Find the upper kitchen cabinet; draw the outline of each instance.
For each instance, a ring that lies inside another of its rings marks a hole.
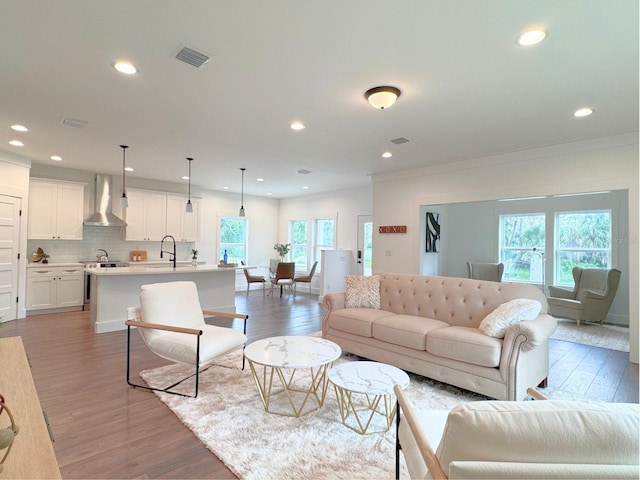
[[[199,241],[200,233],[200,201],[192,197],[191,201],[193,208],[193,212],[186,212],[185,209],[188,197],[176,195],[167,195],[167,224],[166,233],[173,236],[177,241],[184,242],[194,242]]]
[[[125,239],[137,241],[161,241],[166,232],[166,215],[167,211],[166,194],[152,192],[132,190],[127,190],[128,202],[128,206],[125,210],[125,216],[127,224]]]
[[[29,188],[28,239],[82,240],[83,230],[83,212],[84,184],[76,183],[39,180],[31,180]]]

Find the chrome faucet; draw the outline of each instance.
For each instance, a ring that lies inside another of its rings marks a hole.
[[[102,263],[104,262],[108,262],[108,253],[106,250],[102,249],[98,249],[98,252],[103,252],[104,255],[98,255],[97,258],[98,262]]]
[[[172,256],[170,259],[172,262],[174,270],[176,267],[176,242],[174,237],[170,235],[166,235],[162,238],[161,243],[160,258],[162,259],[163,257],[163,253],[167,253]],[[172,239],[173,245],[173,252],[165,251],[163,249],[163,244],[166,238],[168,238]]]

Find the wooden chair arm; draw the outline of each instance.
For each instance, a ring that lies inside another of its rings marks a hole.
[[[530,386],[527,390],[527,394],[536,400],[548,400],[548,398],[540,392],[534,388]]]
[[[394,385],[394,391],[405,420],[411,431],[432,479],[437,480],[447,480],[448,477],[441,465],[433,449],[424,435],[413,410],[403,390],[398,385]],[[396,413],[400,416],[400,410]]]
[[[125,321],[125,325],[130,326],[134,326],[138,328],[148,328],[180,333],[190,334],[199,336],[203,334],[202,330],[198,329],[157,324],[142,322],[131,320]]]
[[[218,317],[229,318],[236,318],[245,320],[249,319],[247,314],[243,314],[227,312],[219,311],[207,310],[203,310],[203,314],[205,315]]]

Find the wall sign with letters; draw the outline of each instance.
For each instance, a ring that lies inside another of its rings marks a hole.
[[[397,226],[379,226],[379,233],[407,233],[407,226],[405,225],[401,225]]]

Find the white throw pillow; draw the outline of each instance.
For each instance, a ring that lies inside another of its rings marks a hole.
[[[497,308],[486,316],[479,325],[479,329],[489,336],[497,338],[504,338],[507,328],[514,323],[525,320],[534,320],[539,314],[542,307],[539,301],[528,299],[515,299],[499,305]]]
[[[345,279],[346,281],[345,304],[345,308],[365,308],[380,309],[380,277],[376,275],[372,276],[359,276],[347,275]]]

